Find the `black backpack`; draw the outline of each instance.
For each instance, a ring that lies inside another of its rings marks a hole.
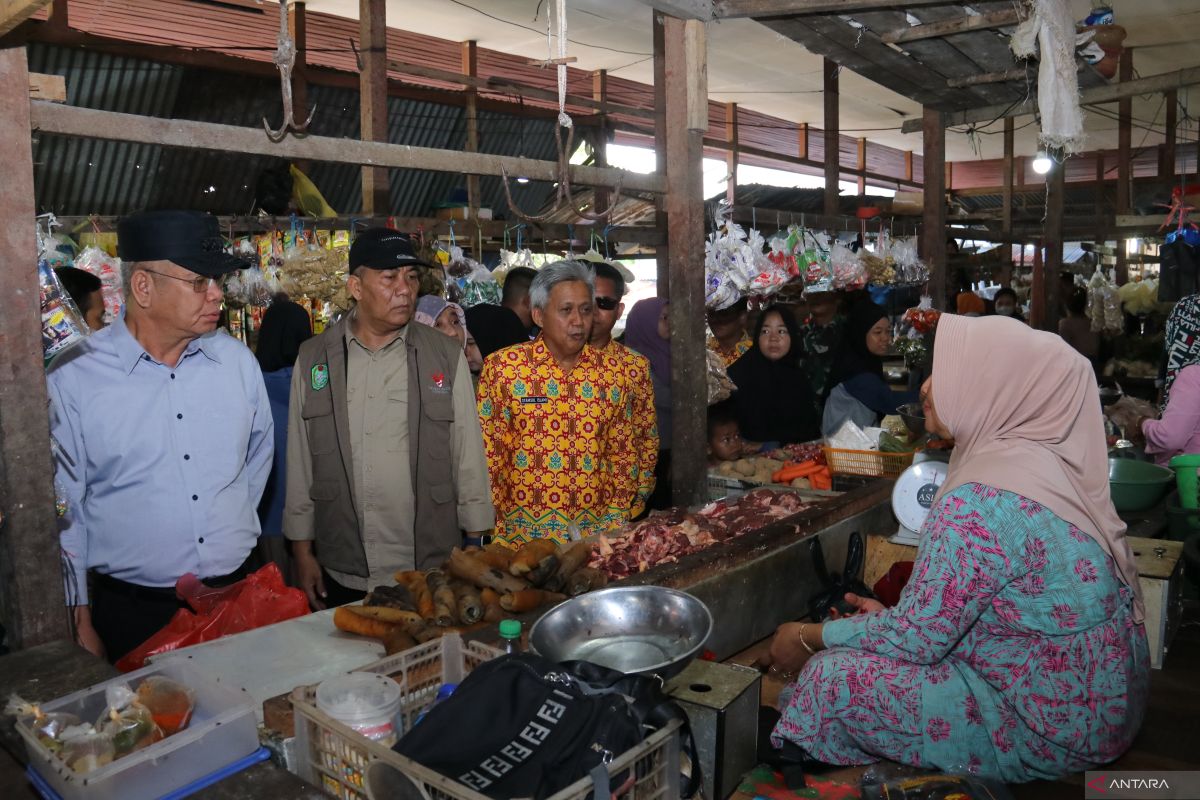
[[[692,797],[700,785],[700,767],[685,713],[661,692],[661,683],[656,677],[632,676],[586,662],[556,663],[536,655],[524,653],[496,658],[472,670],[450,697],[435,706],[393,746],[394,751],[492,798],[530,797],[541,800],[591,774],[596,799],[606,798],[630,778],[628,770],[610,780],[606,765],[672,719],[682,720],[682,748],[692,761],[685,797]]]

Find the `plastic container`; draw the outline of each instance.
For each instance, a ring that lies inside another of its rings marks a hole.
[[[413,780],[424,796],[436,800],[488,800],[485,796],[362,736],[324,713],[314,705],[315,688],[299,686],[292,694],[296,728],[295,752],[299,776],[332,796],[346,800],[368,800],[364,776],[370,763],[383,760]],[[476,642],[464,643],[456,633],[394,655],[359,670],[384,675],[405,677],[400,710],[406,726],[433,705],[442,685],[460,682],[473,668],[504,653]],[[613,776],[633,767],[637,778],[633,788],[621,795],[622,800],[673,800],[681,796],[678,721],[673,721],[633,748],[614,758],[606,767]],[[584,800],[592,794],[593,782],[588,776],[545,800]]]
[[[39,743],[26,718],[18,720],[15,728],[26,743],[29,765],[55,797],[65,800],[151,800],[167,796],[256,752],[260,748],[253,705],[246,693],[209,677],[182,659],[146,667],[41,705],[44,712],[68,712],[88,721],[98,719],[105,708],[105,691],[110,685],[127,684],[135,690],[147,676],[163,675],[195,691],[195,707],[189,727],[174,735],[85,774],[74,773],[61,759]]]
[[[1173,457],[1168,464],[1176,472],[1176,481],[1179,492],[1180,507],[1187,509],[1194,509],[1200,506],[1198,499],[1198,470],[1200,470],[1200,454],[1184,454]]]
[[[399,739],[395,721],[400,708],[404,678],[403,674],[394,680],[383,675],[366,673],[351,673],[326,680],[318,685],[315,696],[316,705],[320,710],[368,738],[390,747]]]

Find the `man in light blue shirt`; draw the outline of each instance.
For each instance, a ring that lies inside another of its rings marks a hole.
[[[67,603],[73,606],[78,642],[90,651],[116,661],[162,627],[181,606],[173,591],[177,579],[190,571],[215,586],[239,579],[260,532],[256,511],[272,463],[273,423],[260,369],[248,348],[217,328],[222,298],[220,277],[247,264],[223,253],[216,218],[194,212],[164,211],[135,214],[120,221],[118,232],[126,298],[124,315],[55,363],[48,377],[53,435],[61,447],[55,476],[69,504],[61,539],[64,554]]]

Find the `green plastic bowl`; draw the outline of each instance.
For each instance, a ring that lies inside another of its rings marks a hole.
[[[1117,511],[1141,511],[1149,509],[1160,502],[1175,482],[1175,474],[1172,470],[1149,463],[1132,459],[1118,458],[1109,458],[1109,477],[1111,498]]]

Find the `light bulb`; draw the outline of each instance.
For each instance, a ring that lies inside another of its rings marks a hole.
[[[524,177],[517,177],[515,181],[519,184],[525,184],[529,183],[530,178]]]
[[[1049,172],[1053,165],[1052,161],[1045,151],[1039,151],[1032,163],[1032,168],[1035,173],[1043,175]]]

